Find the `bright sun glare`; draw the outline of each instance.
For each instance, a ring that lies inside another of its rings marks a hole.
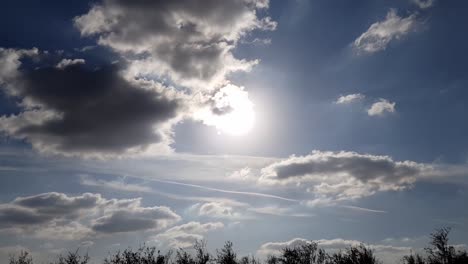
[[[239,136],[247,134],[253,127],[255,121],[254,104],[248,97],[248,93],[241,87],[229,84],[221,89],[213,98],[216,109],[225,109],[226,113],[215,114],[210,111],[210,113],[205,112],[203,119],[205,124],[215,126],[218,132],[228,134],[228,135]]]

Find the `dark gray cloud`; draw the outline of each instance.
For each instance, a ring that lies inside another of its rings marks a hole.
[[[71,196],[61,193],[44,193],[26,197],[19,197],[8,203],[0,204],[0,230],[8,230],[37,238],[71,240],[80,239],[97,234],[105,234],[146,230],[158,230],[169,227],[180,220],[180,216],[167,207],[162,206],[148,207],[141,206],[141,199],[106,199],[97,194],[86,193],[76,196]]]
[[[353,152],[328,152],[314,151],[312,154],[304,156],[294,156],[272,164],[262,169],[259,183],[264,184],[270,184],[279,185],[291,184],[304,187],[309,192],[313,193],[316,199],[310,202],[312,205],[324,202],[328,203],[340,200],[353,199],[371,195],[378,191],[399,190],[406,188],[415,182],[417,178],[433,171],[433,167],[426,164],[422,164],[410,161],[394,161],[391,157],[365,154],[361,154]]]
[[[143,81],[130,80],[126,79],[121,75],[117,66],[107,66],[96,70],[92,70],[83,65],[71,65],[63,68],[48,67],[29,71],[22,71],[12,83],[14,87],[14,95],[22,100],[24,112],[18,116],[3,117],[0,124],[3,131],[14,137],[25,139],[38,149],[49,152],[86,155],[91,154],[120,154],[132,149],[144,149],[150,145],[162,142],[167,144],[170,139],[169,127],[164,131],[163,127],[176,118],[183,104],[178,99],[165,95],[164,91],[154,87],[146,87]],[[33,114],[37,118],[30,118]]]
[[[37,195],[25,197],[19,197],[10,203],[0,205],[0,227],[8,228],[9,227],[14,227],[18,225],[35,225],[42,224],[59,219],[74,219],[80,216],[80,211],[84,209],[94,209],[102,200],[101,195],[86,193],[80,196],[70,197],[62,193],[53,193],[45,193]]]
[[[218,85],[218,82],[223,81],[227,73],[239,70],[246,70],[256,63],[236,59],[231,52],[241,36],[254,29],[271,30],[277,25],[268,17],[258,18],[255,10],[268,7],[268,1],[248,0],[229,0],[225,1],[203,0],[148,1],[144,0],[133,1],[111,0],[104,0],[90,8],[88,13],[75,18],[75,24],[83,36],[99,35],[98,43],[109,47],[125,56],[138,54],[141,59],[132,62],[137,75],[146,72],[170,77],[173,81],[189,87]]]
[[[23,207],[36,210],[39,214],[58,215],[73,215],[78,211],[82,209],[87,209],[94,208],[100,201],[102,199],[100,195],[88,193],[82,194],[84,195],[74,197],[70,197],[62,193],[51,192],[53,193],[46,193],[32,196],[16,198],[13,202],[14,205],[18,205]]]
[[[299,161],[276,166],[275,168],[277,179],[286,179],[290,177],[294,177],[310,175],[316,175],[344,173],[352,175],[357,179],[364,182],[379,178],[390,178],[395,181],[408,176],[412,176],[419,172],[420,168],[411,164],[402,164],[394,161],[388,158],[364,155],[338,155],[324,155],[323,159],[317,159],[311,158],[306,162]]]
[[[147,208],[131,207],[124,210],[118,210],[96,220],[92,227],[96,231],[104,233],[112,233],[127,232],[151,229],[159,230],[165,228],[171,224],[180,220],[179,216],[166,207],[157,207]]]
[[[40,224],[45,222],[53,218],[52,216],[48,215],[42,215],[34,211],[25,208],[10,206],[2,206],[0,209],[0,228],[5,228],[17,225],[31,225]]]
[[[38,151],[69,156],[110,157],[145,152],[167,152],[172,150],[170,146],[173,141],[172,126],[183,118],[190,118],[218,128],[222,127],[240,111],[247,112],[230,105],[211,107],[217,92],[228,86],[246,94],[241,108],[248,108],[249,114],[253,120],[252,104],[243,88],[230,84],[226,77],[230,72],[247,71],[258,62],[235,58],[232,52],[241,38],[254,30],[274,30],[277,24],[267,16],[258,17],[258,10],[268,8],[269,0],[204,0],[146,1],[102,0],[93,5],[87,13],[74,18],[74,24],[84,37],[96,36],[98,44],[112,49],[126,65],[120,67],[116,65],[106,66],[96,69],[85,64],[87,58],[62,58],[46,67],[41,62],[35,70],[22,68],[21,59],[27,56],[36,56],[38,61],[47,57],[36,49],[28,50],[0,49],[0,81],[9,95],[14,96],[21,102],[21,113],[14,115],[0,117],[0,131],[9,136],[30,142]],[[162,79],[168,79],[174,86],[187,88],[176,92],[158,82]]]

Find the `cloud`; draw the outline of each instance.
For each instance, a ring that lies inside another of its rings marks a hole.
[[[205,106],[200,107],[194,114],[194,119],[201,121],[206,125],[209,125],[215,127],[222,132],[235,135],[243,134],[249,131],[252,127],[255,120],[254,105],[250,100],[248,94],[244,89],[244,87],[240,87],[230,84],[228,84],[220,89],[210,97],[209,97]]]
[[[9,83],[11,80],[16,78],[18,74],[18,69],[21,64],[21,58],[27,57],[31,57],[36,56],[39,52],[37,48],[29,49],[30,50],[22,49],[6,49],[0,47],[0,86],[2,86]]]
[[[85,14],[74,18],[74,24],[84,37],[96,36],[99,44],[116,52],[129,64],[125,71],[125,76],[132,78],[146,77],[172,83],[177,87],[187,88],[187,92],[192,97],[190,101],[191,108],[185,112],[189,117],[226,133],[235,134],[242,134],[249,130],[253,123],[253,104],[244,88],[231,83],[228,77],[230,73],[241,71],[250,71],[259,61],[255,59],[249,60],[236,58],[233,52],[244,36],[256,30],[275,30],[277,23],[267,16],[259,16],[265,12],[257,12],[269,7],[269,0],[232,0],[220,1],[212,0],[145,1],[131,2],[119,0],[103,0],[96,4]]]
[[[345,208],[356,211],[372,213],[387,213],[387,211],[372,209],[360,207],[357,206],[343,205],[342,208]]]
[[[158,148],[170,150],[169,145],[172,141],[171,127],[178,119],[183,106],[179,98],[169,90],[153,82],[133,79],[124,79],[117,65],[110,65],[94,70],[82,65],[73,63],[64,68],[45,67],[30,71],[9,71],[9,84],[8,95],[20,99],[21,113],[0,117],[0,131],[14,138],[28,140],[37,151],[70,156],[95,156],[102,157],[138,153]],[[19,67],[19,63],[14,63],[15,67]]]
[[[292,208],[288,207],[288,208],[284,207],[270,206],[267,206],[263,207],[251,207],[246,210],[253,212],[254,212],[258,214],[287,217],[312,217],[316,216],[314,214],[304,213],[299,213],[295,212]]]
[[[107,233],[114,233],[129,232],[143,230],[161,230],[180,220],[180,216],[176,215],[169,207],[141,207],[139,202],[132,206],[115,210],[95,220],[92,226],[92,229],[98,232]]]
[[[393,263],[401,259],[405,255],[409,254],[413,248],[376,244],[366,244],[366,246],[370,247],[380,259],[384,260],[384,263]],[[263,243],[257,251],[257,256],[264,258],[269,255],[276,255],[280,253],[283,248],[287,247],[292,248],[297,247],[311,243],[312,241],[306,239],[300,238],[295,238],[289,241],[281,242],[273,242]],[[328,252],[336,252],[352,246],[357,246],[364,243],[356,240],[348,240],[340,238],[334,239],[326,239],[314,240],[313,242],[317,243],[319,248],[325,249]]]
[[[246,219],[256,219],[259,215],[266,216],[293,217],[313,217],[314,215],[309,213],[297,212],[297,209],[290,207],[281,207],[274,205],[259,207],[255,207],[247,203],[238,202],[233,200],[229,200],[223,199],[225,200],[212,201],[214,202],[197,203],[190,207],[188,210],[198,216],[200,216],[217,219],[237,220]]]
[[[401,39],[410,33],[416,30],[418,23],[415,13],[406,17],[400,17],[395,9],[390,9],[386,16],[385,20],[372,24],[369,29],[356,39],[353,44],[354,48],[356,48],[358,52],[373,53],[386,49],[390,42],[396,39]]]
[[[69,196],[63,193],[53,192],[24,197],[19,197],[8,203],[0,204],[0,230],[42,239],[77,240],[95,235],[146,230],[158,230],[166,228],[180,220],[179,216],[167,207],[162,206],[148,207],[141,206],[141,199],[106,199],[97,194],[86,193],[76,196]]]
[[[105,158],[145,153],[166,154],[172,152],[173,126],[184,119],[193,119],[226,132],[238,133],[239,124],[251,124],[242,127],[241,132],[250,128],[254,117],[252,104],[245,89],[230,82],[227,77],[229,73],[250,70],[259,60],[236,59],[233,52],[242,37],[255,30],[275,30],[276,22],[258,10],[269,8],[269,1],[264,0],[192,1],[185,0],[167,1],[140,1],[104,0],[93,5],[87,13],[74,18],[74,24],[83,37],[96,36],[98,44],[114,51],[119,62],[106,65],[84,65],[85,59],[60,58],[52,67],[49,63],[51,58],[57,58],[63,54],[40,53],[37,49],[26,50],[0,49],[0,83],[11,97],[20,102],[19,113],[0,117],[0,132],[12,138],[27,141],[39,152],[72,156]],[[34,66],[20,63],[26,56],[37,56]]]
[[[420,8],[422,9],[426,9],[431,7],[435,4],[436,0],[411,0],[412,3],[416,5]]]
[[[87,175],[81,175],[80,178],[80,184],[87,186],[99,187],[104,188],[122,191],[131,192],[144,192],[148,193],[152,192],[152,188],[151,188],[147,186],[136,184],[132,184],[127,182],[115,180],[111,181],[107,181],[99,179],[94,179]]]
[[[365,95],[358,93],[354,94],[349,94],[344,96],[340,96],[336,101],[336,104],[348,104],[356,102],[364,99],[365,97]]]
[[[85,64],[85,60],[83,59],[62,59],[56,66],[56,68],[61,69],[63,69],[71,65],[81,64]]]
[[[274,186],[282,186],[287,185],[302,188],[314,195],[315,199],[308,201],[309,205],[329,204],[337,201],[355,199],[372,195],[380,191],[396,191],[408,188],[422,175],[434,171],[432,166],[411,161],[394,161],[390,156],[380,156],[343,151],[339,152],[330,152],[314,151],[310,154],[305,156],[292,156],[287,159],[273,163],[262,169],[258,184]]]
[[[195,211],[200,216],[204,216],[212,218],[238,219],[244,217],[235,207],[239,205],[232,205],[228,203],[224,202],[208,202],[203,204],[198,203],[192,206],[191,210]],[[246,204],[241,204],[241,208],[247,206]]]
[[[367,111],[369,116],[380,116],[386,113],[394,113],[395,111],[395,107],[396,103],[395,102],[391,102],[385,99],[381,99],[377,102],[376,102],[373,104],[371,106]]]
[[[150,239],[151,240],[167,245],[168,248],[187,248],[193,246],[195,242],[203,240],[203,235],[206,233],[224,228],[224,224],[220,222],[209,222],[205,223],[195,222],[191,222],[173,227],[160,234],[157,235]]]
[[[272,21],[270,17],[258,17],[256,10],[268,8],[268,1],[247,0],[209,1],[191,1],[185,0],[149,2],[145,1],[131,2],[119,0],[105,0],[95,5],[85,14],[74,19],[75,25],[80,31],[83,36],[91,36],[95,35],[99,37],[98,43],[124,55],[138,55],[142,58],[131,62],[140,74],[144,71],[171,78],[176,83],[191,87],[203,87],[217,85],[225,79],[225,75],[231,72],[242,70],[249,70],[257,61],[249,61],[236,59],[232,52],[240,38],[252,30],[275,30],[276,22]]]

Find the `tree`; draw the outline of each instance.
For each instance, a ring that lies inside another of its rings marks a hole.
[[[418,254],[414,255],[406,256],[403,259],[404,264],[464,264],[468,263],[468,252],[460,250],[457,251],[454,247],[448,244],[449,238],[450,228],[441,228],[430,234],[431,239],[429,247],[425,248],[427,256],[425,259]]]
[[[82,256],[78,253],[78,249],[74,252],[68,252],[66,256],[60,255],[56,264],[87,264],[89,260],[89,256],[86,252],[86,254]]]
[[[238,264],[237,258],[237,254],[234,252],[233,247],[233,243],[229,241],[227,241],[224,246],[221,250],[217,250],[217,255],[216,260],[217,264]]]
[[[425,262],[422,256],[418,254],[414,255],[412,253],[411,255],[403,257],[403,263],[406,264],[425,264]]]
[[[287,247],[282,250],[282,254],[279,258],[280,262],[284,264],[323,264],[326,260],[326,253],[321,249],[319,249],[317,243],[314,242],[310,242],[303,245],[291,248]]]
[[[179,249],[176,253],[175,263],[178,264],[206,264],[211,260],[211,256],[206,249],[206,245],[205,242],[201,241],[196,241],[194,247],[193,247],[195,251],[195,257],[194,257],[187,252],[187,251],[183,249]]]
[[[18,256],[19,257],[13,256],[15,255],[11,256],[10,255],[9,264],[33,264],[33,260],[29,253],[26,251],[21,251]]]
[[[332,255],[329,259],[330,263],[337,264],[375,264],[380,263],[375,256],[373,251],[369,248],[362,244],[358,246],[352,246],[348,248],[345,252],[339,252]]]
[[[105,259],[104,262],[106,264],[167,264],[170,262],[170,258],[172,251],[168,251],[164,256],[159,250],[157,252],[155,247],[142,246],[136,250],[128,249],[122,251],[118,251],[113,255]]]

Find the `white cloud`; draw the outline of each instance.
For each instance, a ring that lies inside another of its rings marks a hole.
[[[98,187],[116,190],[130,192],[148,192],[146,193],[152,192],[152,188],[143,185],[127,183],[127,182],[115,180],[111,181],[109,181],[94,179],[87,175],[80,175],[80,182],[82,185],[89,186]]]
[[[411,0],[411,2],[418,6],[418,7],[422,9],[426,9],[432,7],[436,1],[437,0]]]
[[[196,211],[199,216],[204,216],[212,218],[238,219],[244,217],[235,207],[239,205],[237,204],[233,205],[229,203],[223,202],[208,202],[206,203],[198,203],[191,207],[191,211],[192,210]],[[240,208],[248,205],[245,204],[240,204]]]
[[[167,246],[169,248],[187,248],[193,246],[195,242],[200,241],[204,239],[203,235],[206,233],[224,228],[224,224],[220,222],[209,222],[205,223],[195,222],[191,222],[177,226],[171,228],[162,233],[150,238],[151,241],[155,241]]]
[[[364,99],[365,97],[365,95],[358,93],[354,94],[349,94],[344,96],[340,96],[336,101],[336,104],[348,104],[356,102]]]
[[[27,57],[36,56],[39,52],[37,48],[29,49],[30,50],[22,49],[6,49],[0,47],[0,85],[4,85],[13,79],[17,77],[18,73],[18,69],[21,64],[20,58]]]
[[[371,107],[367,111],[369,116],[380,116],[386,113],[394,113],[395,111],[395,107],[396,103],[395,102],[391,102],[385,99],[381,99],[377,102],[373,103]]]
[[[83,59],[62,59],[56,66],[56,68],[61,69],[63,69],[69,66],[79,64],[85,64],[85,60]]]
[[[369,27],[369,29],[356,39],[353,44],[356,49],[360,52],[372,53],[386,49],[386,48],[390,42],[396,39],[401,39],[410,33],[416,30],[418,23],[415,13],[406,17],[400,17],[395,9],[390,9],[386,16],[385,20],[376,22]]]

